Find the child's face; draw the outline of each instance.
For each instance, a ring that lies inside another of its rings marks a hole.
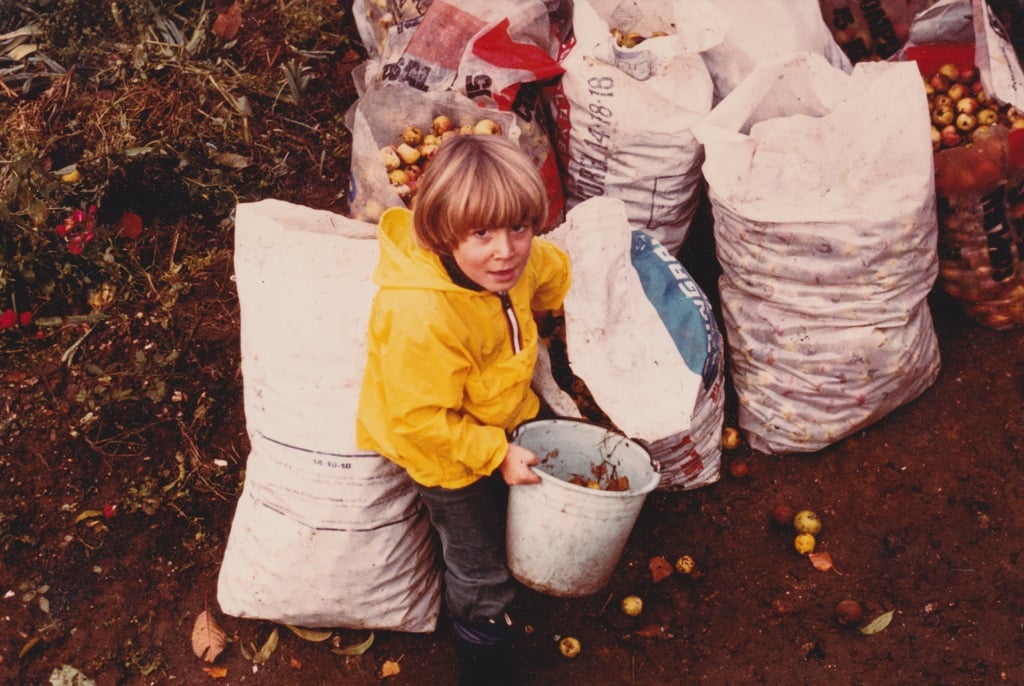
[[[464,274],[488,291],[495,292],[506,291],[516,284],[522,273],[529,256],[533,235],[532,228],[526,224],[510,227],[484,229],[473,231],[460,241],[451,254]]]

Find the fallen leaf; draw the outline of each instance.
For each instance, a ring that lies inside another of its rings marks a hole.
[[[203,666],[203,671],[213,678],[226,678],[228,673],[227,667],[217,666]]]
[[[401,670],[398,661],[388,660],[384,662],[381,671],[381,678],[385,678],[399,674]]]
[[[76,517],[75,522],[76,524],[88,519],[103,517],[103,511],[99,510],[84,510]]]
[[[196,656],[208,662],[213,662],[223,651],[227,644],[226,634],[216,621],[210,610],[205,610],[196,617],[191,637],[193,650]]]
[[[33,647],[40,643],[41,639],[37,634],[31,638],[23,645],[18,654],[19,659],[24,657]]]
[[[332,653],[339,655],[350,656],[356,656],[364,654],[373,644],[375,639],[375,635],[372,631],[368,638],[364,641],[362,643],[350,645],[343,648],[336,648],[332,649]]]
[[[661,624],[652,624],[633,632],[638,636],[649,638],[653,638],[666,639],[674,637],[668,630],[668,626]]]
[[[826,572],[832,570],[832,561],[829,553],[825,552],[812,552],[807,554],[814,568],[820,571]]]
[[[891,610],[878,616],[868,624],[861,628],[860,631],[862,634],[869,635],[880,632],[888,627],[892,620],[895,612]]]
[[[302,667],[302,662],[293,656],[289,659],[289,667],[297,671],[301,671]]]
[[[651,573],[653,582],[657,583],[673,574],[673,567],[664,556],[656,556],[649,559],[649,569]]]
[[[291,625],[286,625],[288,629],[301,638],[307,641],[314,642],[321,642],[328,639],[333,635],[333,631],[329,630],[325,630],[319,631]]]
[[[118,230],[117,235],[131,240],[138,238],[143,232],[143,221],[140,215],[130,211],[126,211],[117,223]]]
[[[277,627],[275,627],[259,651],[253,656],[252,660],[254,664],[262,664],[267,662],[277,647],[279,639],[279,632]]]
[[[236,35],[242,24],[242,10],[239,1],[235,0],[231,6],[219,14],[213,24],[212,31],[215,35],[223,40],[228,41],[232,40]]]

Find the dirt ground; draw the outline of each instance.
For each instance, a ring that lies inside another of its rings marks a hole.
[[[930,300],[943,358],[939,380],[920,397],[874,425],[818,453],[783,456],[755,453],[742,446],[724,454],[721,481],[687,493],[655,493],[647,500],[608,587],[593,596],[565,600],[522,589],[517,600],[515,644],[525,684],[532,686],[667,684],[1024,684],[1024,369],[1024,331],[992,331],[969,321],[951,299],[935,291]],[[0,338],[0,683],[32,686],[56,683],[51,675],[69,665],[99,684],[432,685],[454,683],[454,657],[447,623],[428,636],[378,630],[362,655],[340,656],[337,649],[366,642],[372,632],[332,627],[330,640],[313,643],[274,623],[226,617],[216,605],[216,580],[248,453],[239,364],[238,307],[232,276],[230,224],[218,220],[214,199],[200,207],[189,193],[168,194],[168,165],[141,163],[106,196],[106,213],[117,198],[126,207],[145,195],[147,235],[134,257],[186,266],[187,288],[169,277],[140,290],[151,297],[114,301],[99,319],[68,319],[38,338]],[[342,212],[337,196],[345,177],[296,154],[272,193],[295,202]],[[823,522],[817,551],[829,553],[833,568],[822,572],[793,550],[793,531],[772,523],[771,511],[780,504],[817,511]],[[681,258],[714,300],[716,274],[710,222],[701,214]],[[206,608],[215,614],[231,641],[213,667],[194,656],[190,639],[194,620]],[[256,3],[267,15],[252,16],[240,55],[269,55],[271,3]],[[672,562],[684,554],[693,557],[697,571],[654,581],[648,563],[659,555]],[[834,608],[844,598],[860,602],[864,618],[844,626],[837,621]],[[355,61],[349,55],[318,66],[342,84]],[[142,369],[146,379],[114,399],[103,389]],[[314,95],[335,110],[355,96],[349,88]],[[642,615],[628,618],[617,608],[626,594],[644,599]],[[570,661],[559,654],[557,640],[577,636],[583,651]],[[280,639],[265,661],[253,660],[276,628]],[[728,467],[739,460],[749,466],[746,476],[732,476]],[[388,661],[399,664],[397,675],[381,677]],[[49,99],[49,123],[61,108]],[[277,130],[278,141],[301,132]],[[42,306],[38,314],[68,315]],[[265,70],[281,72],[267,57]]]

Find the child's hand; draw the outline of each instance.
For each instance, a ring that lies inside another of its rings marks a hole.
[[[506,484],[511,485],[532,484],[540,482],[540,477],[529,468],[539,463],[539,458],[531,451],[519,445],[510,443],[507,455],[499,467],[500,472]]]

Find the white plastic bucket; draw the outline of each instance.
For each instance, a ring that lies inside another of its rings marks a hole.
[[[540,592],[561,597],[578,597],[595,593],[608,582],[620,557],[647,495],[657,487],[660,479],[658,469],[645,448],[621,434],[593,424],[570,419],[552,419],[526,422],[513,433],[513,442],[529,449],[537,454],[541,462],[534,470],[541,478],[540,484],[518,485],[510,488],[507,521],[507,556],[509,569],[515,578],[525,585]],[[628,489],[616,491],[601,490],[571,483],[572,478],[594,479],[602,470],[605,478],[597,480],[605,487],[609,476],[628,477]]]

